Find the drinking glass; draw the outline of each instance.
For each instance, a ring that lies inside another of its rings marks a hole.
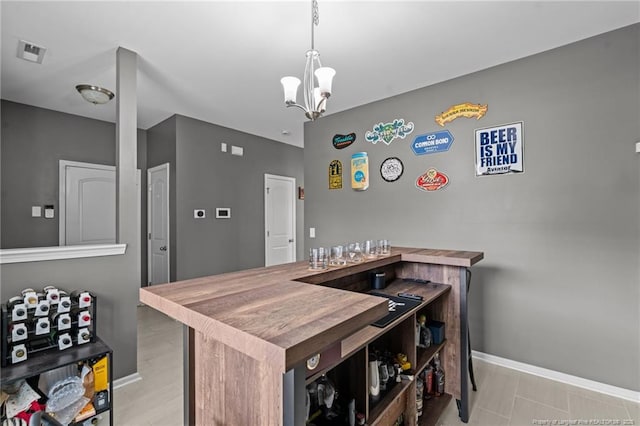
[[[342,245],[337,245],[339,246],[332,246],[331,249],[330,265],[335,266],[342,266],[346,264],[345,254],[344,249]]]
[[[309,253],[309,269],[314,270],[321,270],[327,268],[327,252],[325,248],[310,248]]]
[[[377,249],[378,254],[381,255],[389,255],[390,253],[390,245],[388,240],[384,239],[382,240],[378,240]]]
[[[372,259],[377,257],[376,246],[376,244],[374,240],[365,240],[363,244],[363,251],[364,257],[369,258],[367,259]]]

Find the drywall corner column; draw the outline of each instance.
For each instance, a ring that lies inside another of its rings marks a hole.
[[[119,47],[116,52],[116,200],[116,241],[127,245],[120,269],[120,280],[111,284],[109,291],[116,293],[118,298],[112,301],[112,305],[104,308],[110,309],[113,316],[114,328],[119,331],[118,337],[126,336],[127,342],[133,344],[119,353],[114,352],[114,362],[116,367],[121,363],[136,371],[137,348],[135,344],[137,340],[135,323],[141,272],[140,210],[139,185],[136,168],[137,164],[137,53]]]
[[[119,47],[116,53],[117,60],[116,99],[116,184],[117,188],[116,207],[116,228],[117,242],[129,244],[133,242],[132,236],[136,236],[135,221],[131,214],[137,211],[136,184],[137,142],[137,54],[129,50]],[[128,245],[128,249],[133,247]]]

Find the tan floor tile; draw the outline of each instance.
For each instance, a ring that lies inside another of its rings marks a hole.
[[[493,373],[487,377],[478,393],[472,406],[472,411],[479,407],[505,417],[510,417],[513,406],[513,400],[517,387],[519,379],[518,373],[511,370],[496,367]]]
[[[611,405],[624,406],[624,400],[619,398],[614,397],[606,394],[590,390],[569,385],[567,386],[568,392],[581,396],[592,399],[602,402],[607,403]]]
[[[627,410],[630,418],[634,421],[633,425],[640,425],[640,403],[636,403],[629,401],[624,400],[626,401],[623,402]]]
[[[516,426],[529,426],[539,424],[551,424],[555,420],[569,420],[569,413],[540,403],[519,397],[515,397],[513,411],[509,424]]]
[[[496,414],[481,408],[472,411],[469,421],[468,425],[473,426],[477,425],[480,426],[508,426],[510,423],[510,419],[506,417],[500,416]]]
[[[629,414],[626,408],[618,405],[613,405],[571,393],[569,395],[569,412],[572,419],[599,420],[608,420],[621,421],[629,419]]]
[[[567,412],[569,411],[567,385],[563,383],[524,373],[520,373],[520,377],[516,393],[517,396],[546,405]]]

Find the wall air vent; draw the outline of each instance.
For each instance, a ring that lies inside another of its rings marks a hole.
[[[18,46],[17,56],[21,59],[36,63],[41,64],[45,53],[47,49],[45,47],[39,46],[27,41],[20,40]]]

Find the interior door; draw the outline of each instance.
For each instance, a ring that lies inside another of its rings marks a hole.
[[[169,164],[166,163],[148,170],[148,256],[148,285],[170,282],[170,277],[169,214]]]
[[[115,173],[115,166],[104,165],[60,160],[59,167],[60,188],[59,195],[59,245],[112,244],[116,242],[116,235],[115,228],[116,224],[115,209],[116,202]]]
[[[295,218],[295,178],[265,174],[265,265],[268,266],[295,261],[296,246],[295,241],[295,231],[296,227]]]

